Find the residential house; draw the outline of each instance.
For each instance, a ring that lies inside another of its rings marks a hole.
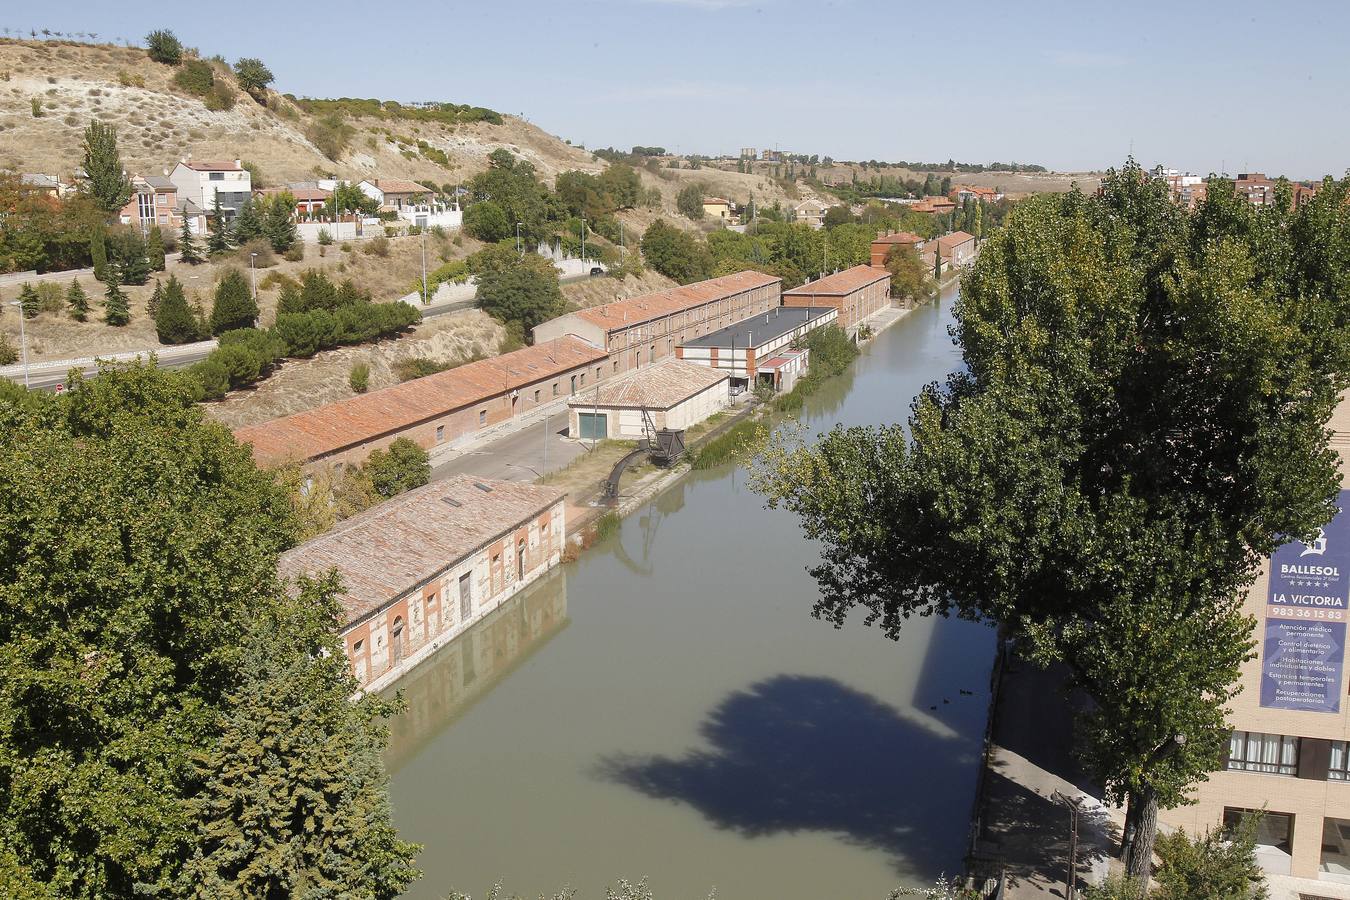
[[[290,194],[294,200],[294,216],[298,219],[306,219],[321,215],[331,200],[332,191],[311,184],[289,184],[282,187],[259,188],[254,190],[254,197],[258,200],[267,200],[274,196],[282,194]]]
[[[809,198],[793,206],[793,216],[796,221],[805,223],[815,229],[823,228],[825,215],[831,205],[816,198]]]
[[[194,160],[190,158],[180,161],[169,174],[168,178],[175,185],[179,200],[189,201],[210,216],[218,196],[225,219],[232,219],[252,193],[251,173],[242,166],[241,160],[225,161]]]
[[[750,270],[687,285],[578,310],[533,327],[535,344],[572,335],[608,353],[612,373],[617,374],[675,355],[676,345],[780,306],[781,278]]]
[[[910,206],[913,211],[924,213],[949,213],[956,209],[957,204],[948,197],[938,196],[926,196]]]
[[[728,200],[718,197],[703,198],[702,205],[705,218],[727,225],[739,224],[739,219],[735,213],[735,208]]]
[[[814,307],[829,306],[838,310],[838,325],[854,335],[860,322],[889,304],[890,272],[884,268],[860,265],[829,275],[784,292],[782,298],[785,307]]]
[[[1002,199],[1004,195],[995,188],[976,186],[953,186],[947,197],[959,206],[963,205],[968,201],[974,201],[995,202]]]
[[[62,182],[56,175],[37,173],[24,173],[19,176],[21,184],[30,191],[54,198],[64,197],[70,191],[70,186]]]
[[[359,189],[378,203],[381,212],[397,212],[424,200],[431,193],[429,189],[413,181],[393,179],[364,180],[357,185]]]
[[[546,486],[461,475],[418,487],[348,519],[329,532],[281,555],[277,571],[288,580],[336,571],[342,578],[340,631],[355,680],[362,690],[381,690],[558,564],[565,542],[565,509],[563,491]]]
[[[167,176],[143,176],[135,175],[131,177],[133,193],[129,201],[117,214],[121,224],[139,226],[143,231],[157,225],[164,231],[179,231],[186,217],[192,234],[204,234],[206,230],[206,217],[204,211],[189,199],[180,198],[177,185]]]

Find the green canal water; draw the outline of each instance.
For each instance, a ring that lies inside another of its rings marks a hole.
[[[404,837],[422,844],[423,878],[407,893],[410,898],[443,898],[452,888],[482,898],[496,881],[528,898],[570,885],[584,898],[604,897],[604,886],[646,875],[659,900],[704,899],[714,887],[720,900],[882,898],[893,886],[924,883],[960,869],[975,788],[995,640],[993,630],[970,623],[924,620],[909,623],[896,643],[855,620],[839,631],[810,616],[817,589],[805,570],[816,554],[788,513],[765,510],[738,469],[696,472],[625,521],[619,533],[514,599],[402,680],[408,711],[393,722],[389,758],[395,819]],[[801,419],[811,429],[902,420],[921,385],[942,378],[960,362],[947,332],[954,290],[878,335],[852,370],[809,398]]]

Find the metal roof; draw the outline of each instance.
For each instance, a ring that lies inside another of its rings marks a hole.
[[[826,316],[837,316],[837,310],[832,307],[780,307],[774,308],[768,312],[751,317],[719,330],[684,342],[681,346],[694,347],[740,348],[762,346],[803,325]]]

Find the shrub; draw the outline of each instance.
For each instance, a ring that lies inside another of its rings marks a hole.
[[[339,113],[333,112],[314,120],[306,130],[306,136],[328,159],[337,160],[345,150],[355,132],[353,127],[345,123]]]
[[[187,343],[197,340],[201,336],[198,322],[186,300],[182,285],[175,276],[171,275],[164,287],[159,305],[153,314],[157,335],[161,343],[172,345]]]
[[[454,368],[457,364],[433,359],[428,357],[417,356],[397,361],[392,365],[392,371],[400,382],[412,380]]]
[[[387,237],[380,236],[367,240],[363,248],[365,254],[382,257],[387,257],[389,253],[389,242]]]
[[[298,262],[303,261],[305,252],[303,242],[298,240],[289,247],[282,256],[286,261],[293,262]]]
[[[145,86],[143,77],[137,73],[133,73],[119,69],[116,76],[120,85],[124,87],[135,87],[142,88]]]
[[[738,423],[710,441],[699,450],[692,463],[692,468],[697,470],[708,469],[736,459],[748,447],[759,440],[763,430],[757,422],[747,420]]]
[[[0,366],[5,366],[13,364],[19,360],[19,353],[11,342],[7,334],[0,332]]]
[[[44,115],[41,98],[37,97],[30,98],[31,113],[34,118],[39,118]]]
[[[187,60],[176,72],[173,79],[174,83],[181,89],[196,96],[205,97],[215,83],[213,68],[207,63],[200,60]]]
[[[371,453],[364,467],[377,493],[382,497],[389,498],[416,487],[427,484],[430,479],[430,467],[428,453],[407,437],[401,437],[392,442],[387,451],[377,449]]]
[[[230,388],[230,375],[229,371],[213,352],[210,356],[188,368],[187,373],[196,380],[202,389],[203,399],[216,400],[223,398]]]
[[[318,234],[318,244],[323,247],[330,246],[333,242],[333,237],[327,228],[320,228]]]
[[[204,104],[207,109],[213,111],[220,111],[232,109],[236,100],[236,91],[223,81],[217,81],[210,87],[204,98]]]
[[[229,385],[233,390],[257,382],[262,370],[262,359],[248,347],[240,344],[226,346],[222,345],[209,355],[223,366],[227,374]]]
[[[252,258],[252,264],[257,268],[269,268],[277,265],[277,259],[270,242],[263,238],[256,238],[249,241],[238,249],[237,257],[242,264],[249,265],[251,256],[256,253],[256,258]]]
[[[65,296],[61,286],[53,282],[42,282],[37,285],[36,290],[38,309],[43,312],[58,312],[65,306]]]
[[[263,290],[267,290],[275,288],[284,288],[289,287],[298,290],[299,286],[299,282],[291,276],[282,273],[278,271],[273,271],[267,273],[259,282],[259,288]]]
[[[155,61],[166,65],[177,66],[182,62],[183,48],[179,40],[172,31],[160,29],[150,32],[146,38],[147,51],[150,58]]]
[[[219,347],[241,346],[252,352],[259,362],[260,374],[266,374],[281,360],[285,358],[286,350],[284,342],[269,330],[262,330],[255,328],[243,328],[225,332],[219,336]]]
[[[349,384],[352,390],[356,393],[364,393],[368,390],[369,382],[369,365],[364,362],[357,362],[352,365],[349,374]]]
[[[217,284],[210,319],[212,333],[219,335],[226,331],[243,328],[252,328],[260,312],[251,294],[249,284],[243,273],[239,269],[230,268],[225,271]]]

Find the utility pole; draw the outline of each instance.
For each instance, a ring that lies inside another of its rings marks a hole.
[[[256,252],[250,252],[250,262],[251,284],[252,297],[256,304],[257,295],[256,288],[256,272],[255,261],[257,254]]]
[[[26,341],[26,335],[24,323],[25,317],[21,302],[17,301],[10,301],[10,305],[16,307],[20,320],[21,344],[23,368],[24,368],[24,384],[26,389],[30,387],[29,376],[29,365]]]
[[[522,223],[518,222],[516,223],[516,246],[518,257],[523,259],[523,245],[521,239],[521,227]]]
[[[427,227],[424,225],[421,230],[421,259],[422,281],[422,298],[424,306],[429,303],[426,264],[426,251],[425,240]]]
[[[584,215],[581,219],[581,258],[584,264],[586,258],[585,251],[586,221]]]

